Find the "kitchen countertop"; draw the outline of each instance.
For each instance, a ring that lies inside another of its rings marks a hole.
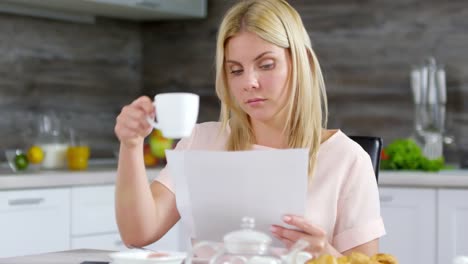
[[[92,170],[94,171],[66,172],[68,171],[42,171],[39,173],[34,173],[14,175],[4,175],[0,176],[0,190],[17,189],[47,188],[95,185],[113,184],[115,182],[116,174],[116,170],[106,170],[98,171]]]
[[[44,170],[36,172],[20,173],[15,173],[7,168],[0,169],[0,190],[43,188],[70,187],[75,186],[98,185],[111,184],[115,183],[117,165],[115,160],[108,160],[90,163],[89,169],[85,171],[51,170]],[[448,170],[434,173],[415,171],[380,171],[379,178],[379,187],[409,187],[432,188],[468,188],[468,170]],[[147,169],[147,175],[150,180],[158,175],[161,167]]]
[[[79,264],[84,261],[98,261],[111,262],[109,255],[112,251],[108,251],[87,249],[80,249],[78,250],[74,250],[58,252],[47,253],[43,254],[26,256],[7,258],[0,259],[0,264],[49,264],[53,263],[68,264]]]
[[[0,170],[0,190],[26,189],[43,188],[49,188],[66,187],[79,186],[100,185],[111,184],[115,183],[117,168],[116,161],[104,162],[89,164],[88,170],[79,171],[59,170],[42,170],[35,172],[28,172],[16,173],[6,169]],[[156,177],[162,168],[160,167],[147,169],[147,176],[150,180]]]
[[[468,188],[468,170],[462,170],[449,170],[437,172],[408,171],[381,171],[379,175],[379,186],[384,187],[410,187],[433,188]]]

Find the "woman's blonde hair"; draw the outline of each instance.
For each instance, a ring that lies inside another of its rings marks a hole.
[[[218,33],[216,57],[216,91],[221,103],[220,119],[224,130],[229,124],[231,131],[227,144],[227,149],[232,151],[250,149],[255,142],[252,126],[246,113],[240,109],[229,90],[225,67],[225,45],[229,39],[242,31],[246,31],[254,33],[264,40],[278,46],[288,50],[291,60],[291,66],[289,78],[289,100],[287,104],[287,119],[285,123],[284,131],[288,136],[287,140],[289,148],[309,148],[309,178],[312,176],[321,140],[321,130],[326,127],[327,115],[327,102],[324,82],[319,63],[312,49],[310,39],[298,12],[284,0],[245,0],[239,2],[227,11],[221,24]]]

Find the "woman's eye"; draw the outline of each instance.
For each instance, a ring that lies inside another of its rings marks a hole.
[[[274,64],[272,63],[266,63],[268,64],[264,64],[260,65],[260,68],[263,69],[268,70],[273,68],[274,66]]]
[[[239,75],[244,71],[242,69],[231,69],[230,72],[231,74],[235,75]]]

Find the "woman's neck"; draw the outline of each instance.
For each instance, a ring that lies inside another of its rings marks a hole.
[[[256,144],[268,147],[281,149],[288,148],[288,144],[286,135],[284,133],[284,127],[279,125],[265,123],[256,121],[258,122],[252,122],[252,126],[256,141]]]
[[[260,122],[252,122],[252,126],[256,140],[255,144],[268,147],[280,149],[289,148],[287,135],[285,135],[283,126]],[[325,129],[321,129],[321,144],[327,140],[332,136],[338,131],[337,129],[331,130]]]

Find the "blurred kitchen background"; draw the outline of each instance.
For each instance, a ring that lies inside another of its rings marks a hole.
[[[235,1],[207,0],[207,17],[199,19],[181,19],[142,21],[102,17],[72,21],[15,14],[8,12],[0,12],[0,147],[5,148],[19,147],[32,143],[36,133],[37,119],[41,114],[53,112],[58,115],[64,127],[73,128],[77,135],[86,140],[91,148],[93,158],[111,158],[118,143],[113,131],[115,119],[123,106],[143,94],[153,96],[157,93],[171,91],[190,91],[202,95],[199,122],[218,119],[219,105],[214,88],[214,61],[216,33],[223,14]],[[413,131],[413,102],[410,84],[410,73],[412,66],[420,64],[426,56],[433,56],[445,67],[447,82],[447,105],[446,128],[455,140],[445,151],[448,162],[458,163],[463,152],[468,152],[468,73],[467,31],[468,25],[468,4],[464,1],[412,0],[380,1],[376,0],[316,0],[312,1],[288,1],[300,12],[324,71],[329,101],[329,128],[341,128],[346,134],[382,136],[385,144],[397,138],[409,137]]]

